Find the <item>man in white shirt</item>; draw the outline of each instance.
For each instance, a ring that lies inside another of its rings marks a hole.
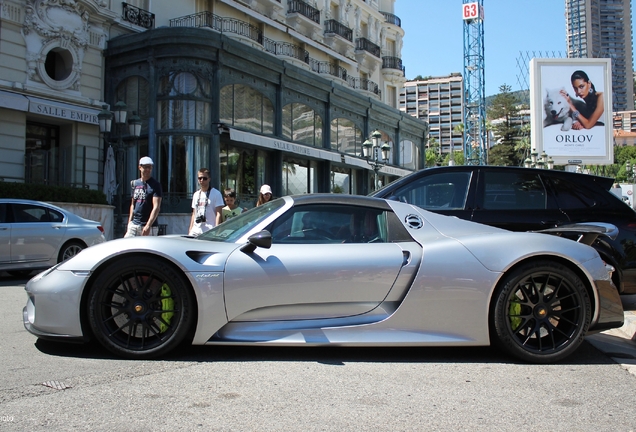
[[[189,230],[189,235],[193,236],[197,236],[216,226],[222,222],[222,209],[224,205],[224,201],[222,195],[217,189],[210,187],[210,171],[206,168],[201,168],[198,173],[199,190],[193,194],[192,205],[192,215]]]

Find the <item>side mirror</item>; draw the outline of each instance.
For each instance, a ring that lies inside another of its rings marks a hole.
[[[248,243],[241,247],[241,251],[245,253],[251,253],[258,247],[269,249],[272,244],[272,239],[271,234],[268,230],[264,230],[250,236],[248,239]]]

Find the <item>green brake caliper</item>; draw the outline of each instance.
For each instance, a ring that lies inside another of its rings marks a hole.
[[[167,331],[169,327],[170,321],[174,314],[172,311],[174,307],[174,301],[171,295],[171,291],[168,285],[164,283],[161,288],[161,303],[163,311],[171,311],[169,312],[165,312],[161,314],[162,321],[159,322],[160,330],[161,333]]]
[[[513,331],[517,329],[521,325],[522,319],[520,316],[521,312],[521,303],[514,301],[510,301],[509,310],[509,317]]]

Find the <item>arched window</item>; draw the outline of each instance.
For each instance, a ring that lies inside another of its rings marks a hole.
[[[295,142],[313,146],[322,147],[323,125],[322,119],[313,109],[306,105],[298,103],[291,103],[282,108],[283,137]]]
[[[158,153],[154,175],[161,183],[166,197],[174,196],[179,197],[189,196],[197,188],[196,175],[197,168],[209,166],[209,151],[211,135],[211,105],[210,84],[207,79],[192,72],[173,71],[160,78],[157,100],[157,133]]]
[[[399,165],[402,167],[415,170],[419,170],[419,164],[420,156],[419,149],[414,142],[405,139],[400,142]]]
[[[362,138],[362,132],[354,123],[354,122],[345,118],[336,118],[331,121],[331,148],[339,152],[344,153],[361,156],[362,152],[361,144],[364,140]]]
[[[274,110],[272,102],[261,93],[249,86],[240,84],[232,84],[222,88],[220,92],[220,121],[231,126],[259,133],[273,135],[274,131]]]

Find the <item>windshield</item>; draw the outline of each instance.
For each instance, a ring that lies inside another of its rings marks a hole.
[[[237,216],[226,221],[195,238],[210,241],[228,242],[231,243],[236,241],[257,224],[272,213],[285,205],[284,199],[277,199],[244,212]]]

